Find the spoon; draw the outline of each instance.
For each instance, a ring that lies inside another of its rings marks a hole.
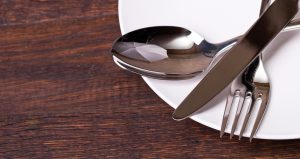
[[[200,35],[195,32],[189,30],[181,27],[171,26],[158,26],[156,27],[150,27],[136,30],[128,33],[118,38],[113,44],[111,52],[115,63],[124,69],[138,74],[144,76],[161,79],[184,79],[191,78],[202,72],[212,64],[214,58],[222,54],[232,47],[242,36],[239,36],[217,44],[211,43],[207,41]],[[290,31],[300,29],[300,18],[291,22],[283,31]]]

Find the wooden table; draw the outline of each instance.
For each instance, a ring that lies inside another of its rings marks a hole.
[[[255,140],[252,144],[245,139],[240,142],[236,139],[230,141],[227,135],[224,140],[219,140],[219,132],[206,127],[190,120],[176,122],[171,119],[172,109],[152,92],[139,76],[122,70],[113,63],[109,51],[113,40],[120,35],[117,10],[117,0],[1,0],[0,5],[0,158],[143,158],[204,158],[231,157],[238,158],[243,157],[260,158],[264,157],[289,158],[300,158],[300,140],[282,141],[273,141]]]

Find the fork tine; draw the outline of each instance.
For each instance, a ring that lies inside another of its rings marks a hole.
[[[231,94],[229,95],[228,95],[226,103],[226,107],[225,108],[222,122],[220,134],[220,138],[222,138],[225,132],[226,124],[227,126],[227,121],[229,116],[230,110],[232,106],[233,98],[234,98]]]
[[[236,129],[239,119],[241,112],[242,109],[244,104],[245,104],[246,98],[248,97],[246,92],[245,97],[245,98],[242,96],[240,96],[238,107],[236,111],[235,117],[234,120],[231,131],[230,135],[230,139],[232,139],[234,135],[234,133]]]
[[[267,91],[263,94],[259,94],[257,100],[261,100],[261,102],[258,113],[256,117],[254,125],[251,132],[250,138],[250,142],[251,142],[254,136],[258,129],[264,115],[268,104],[268,94],[269,92]]]
[[[243,124],[239,135],[239,139],[240,141],[244,132],[249,119],[251,113],[253,108],[254,103],[253,100],[253,96],[251,91],[248,91],[246,94],[246,96],[244,101],[246,101],[247,98],[247,100],[250,99],[250,103],[249,101],[248,105],[246,105],[242,106],[247,108],[247,110],[246,115],[244,119]],[[248,103],[243,103],[246,104]]]
[[[226,105],[223,117],[221,128],[220,134],[220,138],[222,138],[225,132],[226,126],[227,126],[227,122],[229,117],[230,112],[233,102],[234,98],[236,98],[236,96],[239,96],[240,92],[238,89],[237,91],[235,91],[233,95],[230,93],[227,98]]]
[[[227,125],[230,112],[235,100],[236,100],[236,99],[241,97],[241,92],[240,90],[236,90],[233,95],[231,94],[227,97],[227,101],[224,113],[223,118],[220,134],[220,138],[222,138],[225,132],[225,130]],[[239,98],[239,102],[240,104],[240,100]]]

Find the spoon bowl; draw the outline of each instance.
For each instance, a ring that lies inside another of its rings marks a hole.
[[[153,27],[140,29],[129,33],[121,37],[114,42],[112,50],[112,54],[115,62],[120,66],[132,72],[155,78],[190,78],[204,71],[211,62],[214,56],[223,48],[236,40],[227,41],[227,43],[213,44],[207,42],[204,38],[192,31],[180,27],[166,26],[161,26],[157,27]]]

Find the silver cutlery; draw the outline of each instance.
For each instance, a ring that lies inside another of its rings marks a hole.
[[[246,70],[243,74],[239,75],[239,77],[231,83],[231,87],[230,92],[227,98],[226,106],[224,112],[223,119],[221,127],[220,136],[222,138],[225,132],[226,127],[228,120],[228,118],[234,103],[233,101],[238,100],[238,107],[237,107],[233,124],[231,128],[230,139],[233,137],[243,108],[248,110],[244,119],[242,128],[239,134],[239,140],[241,139],[247,125],[250,116],[255,105],[260,104],[260,108],[259,112],[256,117],[256,121],[254,126],[251,131],[250,140],[251,142],[254,135],[258,128],[260,122],[266,109],[269,97],[270,85],[266,71],[264,68],[261,58],[263,58],[261,54]],[[271,0],[262,0],[261,11],[261,15],[265,9],[269,6]]]
[[[212,67],[208,70],[204,77],[200,82],[193,90],[183,101],[176,109],[173,114],[173,118],[176,120],[182,120],[188,117],[201,108],[224,89],[227,86],[251,63],[257,58],[260,53],[281,31],[293,18],[299,10],[299,0],[276,0],[261,16],[256,22],[235,46],[234,46]]]
[[[201,35],[186,29],[180,27],[162,26],[157,27],[153,27],[140,29],[126,34],[115,41],[111,50],[115,62],[122,68],[141,75],[154,78],[167,79],[181,79],[194,77],[208,68],[213,58],[225,52],[225,50],[233,46],[241,37],[241,36],[216,44],[211,43],[205,40]],[[296,19],[289,24],[283,31],[288,31],[295,30],[300,28],[300,19]]]

